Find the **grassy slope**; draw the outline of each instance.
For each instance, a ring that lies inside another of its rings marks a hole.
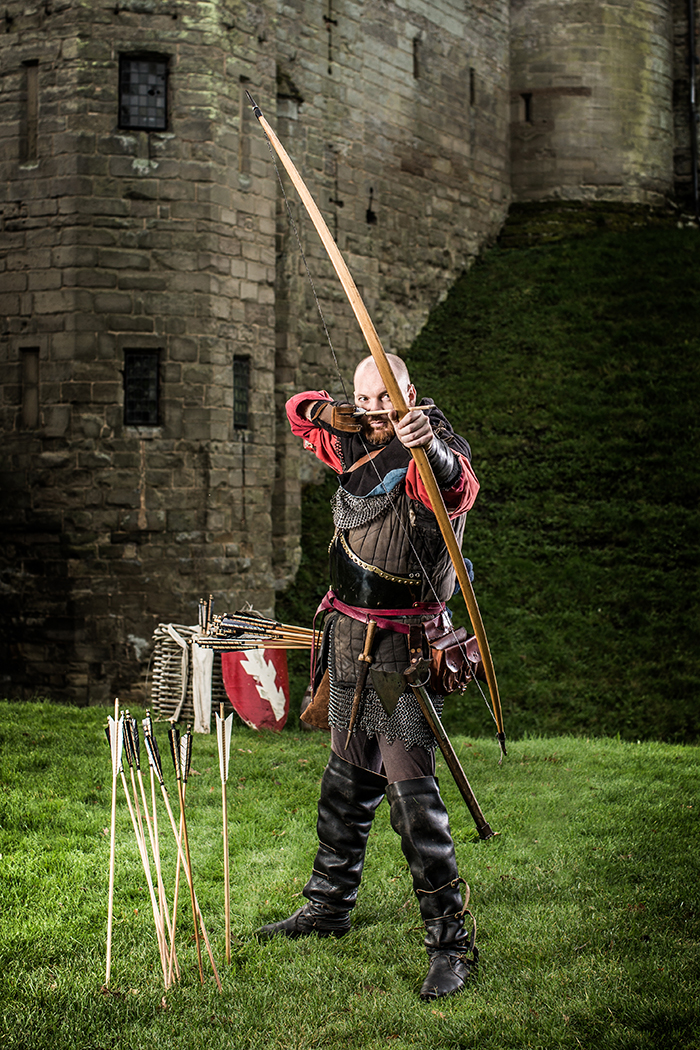
[[[533,247],[489,250],[432,315],[407,357],[420,394],[431,395],[470,440],[482,491],[467,524],[464,551],[476,564],[475,588],[492,649],[509,735],[562,732],[616,734],[628,739],[698,740],[700,729],[697,700],[700,669],[698,638],[698,425],[700,341],[700,237],[696,228],[640,227],[612,233],[593,225],[593,233]],[[307,493],[304,560],[294,591],[279,602],[282,615],[304,623],[326,583],[327,489]],[[449,703],[445,722],[453,730],[483,734],[490,723],[479,697],[470,693]],[[575,209],[568,222],[578,229]],[[454,601],[457,619],[465,617]]]
[[[342,940],[258,943],[252,933],[257,925],[296,909],[315,849],[314,818],[318,782],[329,751],[323,734],[257,734],[239,725],[233,732],[229,801],[234,964],[225,967],[219,779],[215,737],[195,737],[188,795],[188,823],[197,892],[222,977],[221,997],[208,972],[205,989],[198,982],[186,892],[180,899],[179,944],[182,984],[163,994],[148,898],[123,797],[119,791],[112,982],[107,996],[103,992],[109,851],[110,759],[102,728],[107,711],[0,702],[0,1044],[8,1050],[152,1050],[230,1050],[393,1047],[397,1050],[513,1050],[536,1046],[594,1050],[699,1050],[700,1026],[696,984],[700,959],[700,906],[696,859],[700,843],[697,818],[698,748],[565,737],[516,743],[500,769],[493,741],[457,738],[455,742],[487,817],[500,834],[486,843],[475,841],[474,828],[445,770],[440,783],[449,808],[461,872],[470,882],[481,952],[480,972],[465,994],[452,1000],[424,1005],[414,994],[426,967],[411,879],[382,804],[370,840],[366,871],[351,933]],[[160,809],[165,885],[173,886],[174,850]],[[167,751],[164,727],[156,726],[162,753]],[[169,760],[164,767],[171,794],[174,786]]]

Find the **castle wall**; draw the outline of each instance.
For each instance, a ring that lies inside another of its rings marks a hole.
[[[559,198],[660,202],[673,187],[673,70],[671,5],[668,0],[631,0],[622,4],[608,0],[511,0],[511,163],[513,196],[516,201]]]
[[[402,353],[422,326],[429,311],[500,228],[509,205],[508,138],[508,4],[497,0],[414,0],[410,2],[339,0],[294,0],[284,5],[276,29],[279,134],[302,172],[348,264],[386,350]],[[354,366],[367,352],[360,330],[317,237],[303,216],[297,225],[343,380],[339,378],[283,201],[279,206],[278,306],[278,482],[275,507],[275,548],[280,584],[287,579],[283,566],[294,566],[299,524],[299,483],[313,468],[297,440],[286,436],[281,406],[290,393],[298,389],[323,388],[340,397],[351,394]],[[296,219],[299,213],[293,193],[290,206]]]
[[[223,609],[251,597],[262,611],[272,611],[270,494],[274,475],[274,362],[275,186],[258,141],[238,139],[242,73],[268,87],[274,83],[274,60],[266,52],[257,21],[226,25],[212,2],[75,2],[50,5],[9,0],[0,41],[2,56],[2,280],[3,492],[10,498],[3,511],[2,576],[6,619],[2,664],[6,688],[14,695],[51,695],[84,703],[129,697],[146,664],[152,629],[158,621],[195,622],[197,598],[213,591]],[[167,55],[169,120],[166,132],[125,129],[118,126],[118,55],[145,51]],[[125,425],[123,368],[128,350],[154,350],[159,354],[160,408],[156,426]],[[233,355],[250,358],[249,426],[233,428]],[[31,419],[31,378],[21,373],[38,356],[39,413]]]
[[[673,30],[673,62],[674,76],[673,99],[674,125],[674,193],[677,200],[689,207],[694,207],[693,195],[698,192],[697,175],[697,140],[698,92],[700,88],[700,69],[694,64],[691,81],[691,57],[698,54],[698,40],[700,32],[700,0],[672,0]],[[693,177],[693,158],[695,158],[696,172],[695,187]]]
[[[309,467],[281,414],[284,397],[302,385],[340,390],[265,141],[244,97],[249,87],[295,158],[339,242],[388,349],[403,349],[452,282],[500,226],[508,205],[507,115],[508,7],[506,0],[353,3],[335,0],[253,4],[223,0],[61,0],[61,4],[8,0],[1,28],[0,161],[2,328],[0,343],[1,416],[4,441],[1,576],[5,596],[2,665],[8,695],[48,695],[81,703],[138,700],[153,627],[159,621],[194,622],[198,596],[214,593],[219,610],[249,601],[264,614],[273,611],[275,589],[290,582],[298,560],[300,483]],[[146,52],[168,59],[168,120],[164,131],[119,127],[119,58]],[[315,235],[301,219],[300,237],[346,382],[365,351],[354,319]],[[131,351],[157,353],[160,378],[158,420],[152,425],[124,423],[125,366]],[[241,357],[251,365],[247,425],[235,425],[233,364]]]
[[[158,620],[194,622],[198,596],[213,593],[220,610],[248,602],[266,614],[298,566],[301,487],[318,469],[289,432],[282,408],[288,395],[306,386],[350,394],[353,368],[366,351],[359,328],[324,251],[283,174],[284,198],[271,155],[245,95],[249,88],[296,162],[339,244],[387,350],[404,351],[433,307],[501,226],[510,200],[561,198],[658,202],[673,189],[686,198],[692,186],[687,3],[681,0],[279,0],[250,4],[241,0],[7,0],[0,23],[0,211],[0,412],[3,440],[0,570],[5,618],[0,655],[6,690],[13,695],[46,694],[83,703],[138,699],[152,632]],[[119,57],[148,53],[168,61],[167,127],[163,130],[124,128],[119,121]],[[158,355],[158,417],[153,425],[125,423],[125,362],[132,351]],[[234,375],[242,361],[251,376],[243,423]]]

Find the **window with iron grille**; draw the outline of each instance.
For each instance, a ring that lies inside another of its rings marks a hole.
[[[21,419],[23,427],[29,429],[36,428],[40,421],[40,349],[36,347],[20,349],[21,379],[22,409]]]
[[[156,55],[127,56],[121,55],[120,59],[119,76],[119,127],[126,128],[148,130],[165,130],[167,126],[167,58]]]
[[[235,429],[248,429],[250,376],[250,358],[246,356],[234,356],[233,363],[233,424]]]
[[[38,154],[39,78],[39,65],[37,60],[28,60],[23,63],[24,69],[24,79],[20,126],[20,163],[31,163],[37,160]]]
[[[159,351],[143,350],[126,350],[124,360],[124,424],[136,426],[155,426],[159,424]]]

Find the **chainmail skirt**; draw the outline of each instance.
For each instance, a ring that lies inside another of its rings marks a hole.
[[[390,743],[400,739],[407,750],[417,745],[431,752],[435,746],[435,738],[421,710],[414,693],[410,690],[400,695],[394,712],[389,716],[376,692],[370,687],[364,689],[355,726],[364,730],[370,738],[382,733]],[[328,720],[330,726],[339,730],[347,730],[350,720],[354,690],[346,686],[338,685],[334,680],[331,666],[329,668],[330,699]],[[444,698],[428,690],[429,694],[437,712],[441,716]]]

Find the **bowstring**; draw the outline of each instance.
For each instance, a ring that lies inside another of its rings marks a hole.
[[[332,340],[304,249],[288,196],[285,189],[273,147],[263,127],[274,170],[278,180],[291,226],[293,230],[322,325],[332,356],[337,374],[346,402],[351,403]],[[387,487],[372,456],[369,462],[376,475],[379,484],[388,498],[392,512],[413,554],[434,599],[440,605],[445,604],[438,594],[394,502],[394,494]],[[474,673],[472,677],[484,702],[497,728],[499,728],[495,713]],[[466,647],[457,637],[453,628],[451,628],[460,651],[469,664]],[[372,450],[367,443],[363,434],[359,430],[358,436],[368,456]]]
[[[273,148],[264,128],[263,133],[266,139],[272,162],[282,193],[289,220],[295,235],[307,277],[309,281],[322,325],[333,359],[338,377],[345,397],[349,402],[349,397],[329,330],[326,322],[313,278],[303,247],[297,224],[294,218],[292,208],[286,192]]]

